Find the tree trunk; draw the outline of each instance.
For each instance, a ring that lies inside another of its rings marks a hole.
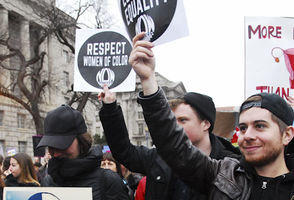
[[[44,126],[43,119],[40,115],[40,111],[38,105],[38,103],[34,102],[32,102],[31,106],[32,111],[32,115],[36,130],[36,134],[39,135],[43,135],[44,133]]]
[[[91,93],[90,92],[87,92],[83,93],[83,95],[81,101],[80,101],[78,106],[77,109],[78,111],[83,112],[83,110],[86,104]]]

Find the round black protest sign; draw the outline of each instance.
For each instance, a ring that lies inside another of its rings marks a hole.
[[[121,0],[120,3],[121,12],[123,17],[123,20],[127,28],[129,36],[132,38],[137,34],[141,32],[146,32],[146,35],[144,39],[152,42],[158,39],[166,30],[169,26],[174,16],[176,10],[177,4],[177,0]]]
[[[103,88],[103,85],[107,84],[109,88],[113,88],[119,85],[127,78],[130,73],[131,69],[132,69],[128,62],[128,60],[132,47],[128,39],[119,33],[112,31],[103,31],[92,36],[84,42],[79,51],[77,60],[78,66],[79,71],[84,80],[91,85],[97,88]]]

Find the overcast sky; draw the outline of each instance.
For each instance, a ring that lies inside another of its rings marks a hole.
[[[294,17],[294,0],[282,0],[278,1],[270,0],[215,0],[207,1],[183,0],[189,28],[190,36],[158,46],[154,48],[157,64],[157,71],[172,81],[182,81],[188,91],[200,92],[211,96],[214,100],[216,106],[239,106],[244,99],[244,16]],[[115,4],[109,11],[117,17],[118,8]],[[111,0],[113,4],[117,0]]]
[[[193,0],[184,0],[188,24],[190,31],[190,36],[158,47],[155,52],[157,56],[157,70],[170,79],[176,81],[183,81],[188,91],[193,91],[207,94],[213,97],[216,106],[239,106],[244,99],[244,16],[279,16],[284,17],[286,16],[293,17],[294,13],[294,1],[288,0],[275,1],[271,0],[256,0],[258,1],[248,0],[244,1],[228,0],[197,1]]]

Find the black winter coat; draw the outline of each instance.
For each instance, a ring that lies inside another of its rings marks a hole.
[[[10,174],[5,178],[4,183],[5,181],[5,186],[8,187],[37,187],[40,186],[36,183],[20,183],[16,180],[18,179],[16,178],[11,174]]]
[[[203,154],[199,149],[192,145],[188,138],[185,134],[183,128],[177,125],[175,117],[170,109],[166,98],[161,88],[157,93],[146,97],[141,93],[138,99],[139,103],[142,105],[144,116],[152,138],[157,148],[158,152],[178,175],[188,183],[192,187],[209,195],[209,200],[248,200],[253,198],[258,199],[294,199],[294,187],[293,164],[293,160],[287,157],[286,159],[288,168],[291,172],[275,178],[269,181],[267,187],[263,188],[264,184],[258,185],[259,179],[264,177],[259,177],[252,166],[245,162],[243,158],[238,160],[238,159],[226,157],[221,160],[212,159]]]
[[[48,187],[52,186],[57,187],[92,187],[93,200],[129,200],[127,189],[119,175],[115,173],[110,170],[100,168],[100,164],[102,157],[102,153],[100,148],[94,148],[84,157],[75,159],[57,158],[50,158],[48,165],[48,175],[46,175],[42,182],[42,186]]]
[[[171,196],[171,190],[175,181],[179,182],[168,165],[162,159],[155,148],[150,149],[144,146],[136,146],[131,144],[121,108],[115,103],[110,104],[104,104],[100,112],[100,119],[102,123],[107,142],[115,159],[132,171],[146,175],[147,178],[146,183],[146,191],[145,200],[169,200],[176,197]],[[210,134],[210,138],[212,147],[211,157],[218,159],[220,159],[226,156],[238,157],[236,154],[240,154],[239,150],[231,145],[231,143],[224,139],[217,137],[213,134]],[[178,200],[184,199],[187,200],[186,196],[188,195],[190,199],[206,199],[206,196],[191,190],[183,191],[183,194],[180,194]],[[184,194],[188,192],[190,194]]]

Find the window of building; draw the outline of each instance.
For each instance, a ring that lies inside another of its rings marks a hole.
[[[4,116],[4,111],[0,110],[0,126],[3,126]]]
[[[87,123],[87,127],[88,133],[92,134],[92,123]]]
[[[18,112],[17,117],[17,127],[20,128],[25,128],[25,115],[23,114],[19,114]]]
[[[101,132],[101,128],[100,127],[96,127],[96,134],[100,135]]]
[[[138,114],[138,119],[144,119],[144,116],[142,111],[139,111]]]
[[[0,140],[0,155],[5,156],[5,148],[4,143],[5,145],[4,140]]]
[[[18,152],[22,152],[25,153],[26,151],[27,143],[23,141],[19,141],[18,144]]]
[[[63,50],[63,55],[65,62],[65,63],[69,64],[70,62],[70,55],[68,51],[67,50]]]
[[[98,121],[99,123],[99,117],[98,113],[95,117],[97,123]]]
[[[138,124],[138,127],[139,135],[143,135],[144,133],[144,128],[143,124]]]
[[[69,72],[65,71],[63,71],[64,79],[64,85],[67,87],[71,86],[70,85],[69,76]]]

